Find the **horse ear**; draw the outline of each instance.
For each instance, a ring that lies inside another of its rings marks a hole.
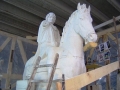
[[[89,5],[88,10],[89,13],[91,9]]]
[[[80,10],[81,8],[80,3],[78,3],[77,8],[77,10]]]
[[[83,4],[82,7],[82,9],[86,9],[86,4]]]

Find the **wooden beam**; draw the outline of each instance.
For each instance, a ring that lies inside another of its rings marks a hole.
[[[2,78],[6,79],[8,76],[8,74],[7,73],[3,73],[2,76]]]
[[[101,24],[94,27],[94,29],[97,29],[102,27],[108,25],[113,22],[113,19],[109,20]],[[119,20],[120,18],[120,16],[118,16],[117,15],[116,20]]]
[[[18,79],[18,80],[22,79],[23,75],[17,74],[12,74],[11,77],[11,79]]]
[[[11,38],[15,38],[28,43],[35,45],[37,45],[37,42],[32,41],[19,36],[11,34],[1,31],[0,30],[0,35],[10,37]]]
[[[8,37],[0,47],[0,53],[4,48],[7,44],[8,44],[11,39],[11,38]]]
[[[11,77],[9,78],[14,79],[20,79],[18,80],[22,79],[22,75],[18,74],[11,74]],[[6,79],[8,76],[8,74],[7,73],[3,73],[2,76],[2,78]]]
[[[65,83],[66,85],[65,84],[66,90],[77,90],[93,82],[106,75],[107,75],[112,72],[118,69],[119,69],[119,61],[117,61],[115,62],[102,67],[96,69],[83,74],[77,76],[67,80],[65,80]]]
[[[24,64],[25,65],[26,64],[27,60],[26,54],[23,46],[22,41],[18,40],[17,41],[20,51]]]
[[[34,45],[38,45],[37,42],[30,40],[26,39],[22,37],[19,37],[18,35],[17,39],[23,41]]]
[[[16,41],[15,37],[14,39],[13,37],[12,42],[10,52],[9,60],[8,63],[8,67],[7,71],[8,77],[7,76],[6,81],[5,88],[8,89],[9,89],[10,82],[10,78],[12,73],[12,67],[13,55],[14,50]]]
[[[111,38],[117,45],[116,39],[111,33],[107,33],[108,37]]]
[[[103,42],[106,42],[108,40],[108,36],[106,35],[107,34],[103,35]]]
[[[26,36],[26,39],[35,40],[37,40],[37,36]]]
[[[112,28],[109,28],[99,32],[97,32],[98,37],[99,37],[106,34],[107,33],[111,33],[115,32],[115,31],[114,27],[110,27]],[[120,24],[116,26],[118,32],[120,29]]]
[[[108,75],[110,74],[106,75],[106,90],[110,90],[111,86],[110,81],[110,75]],[[109,41],[108,40],[108,36],[105,34],[103,37],[103,42]],[[106,65],[110,64],[110,60],[106,60],[108,61],[105,61],[105,65]]]
[[[59,82],[56,83],[57,90],[62,90],[62,84]]]

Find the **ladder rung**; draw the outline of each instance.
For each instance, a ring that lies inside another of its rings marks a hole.
[[[40,83],[38,82],[48,83],[48,80],[31,80],[31,82]],[[54,80],[53,82],[62,82],[62,79],[56,79],[58,80]]]
[[[47,67],[56,67],[52,64],[45,64],[43,65],[39,65],[35,66],[38,68]]]

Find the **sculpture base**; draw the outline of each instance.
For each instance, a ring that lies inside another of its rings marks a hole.
[[[28,82],[28,80],[18,80],[16,84],[16,90],[27,90]],[[33,83],[31,89],[31,90],[35,90],[35,83]]]

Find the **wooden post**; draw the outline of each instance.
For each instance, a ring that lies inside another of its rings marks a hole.
[[[118,49],[118,54],[119,66],[120,68],[120,51],[118,38],[116,26],[116,21],[115,17],[113,17],[114,25],[116,36]],[[119,80],[117,78],[117,88],[120,88],[119,87]],[[116,77],[119,77],[119,73],[120,69],[118,69],[118,76]],[[118,90],[119,90],[120,89],[118,89]]]
[[[110,78],[110,74],[109,73],[106,77],[106,90],[110,90],[111,88]],[[107,66],[110,62],[110,60],[107,60],[106,63]]]
[[[70,79],[65,80],[66,90],[78,90],[83,87],[93,82],[106,75],[107,75],[112,72],[118,69],[119,67],[119,62],[117,61],[115,62],[105,66],[103,66],[99,68],[93,70],[86,73],[84,73],[80,75],[73,77]]]
[[[8,37],[0,47],[0,53],[2,51],[9,42],[9,41],[12,39]]]
[[[21,40],[17,40],[17,41],[20,51],[24,64],[26,64],[27,60],[27,58],[23,45]]]
[[[115,17],[113,17],[114,25],[116,36],[118,49],[118,59],[120,62],[120,53],[119,44],[117,32],[116,25],[116,21]]]
[[[58,90],[62,90],[62,84],[59,82],[56,83],[57,89]]]
[[[12,66],[13,58],[13,54],[15,46],[16,40],[17,39],[13,38],[12,41],[10,52],[10,54],[8,64],[7,75],[8,73],[6,80],[5,88],[8,89],[9,89],[10,83],[10,79],[12,72]]]
[[[106,76],[106,90],[110,90],[111,88],[110,78],[110,74],[109,74],[107,75]],[[103,42],[106,42],[108,40],[108,36],[106,35],[104,35],[103,40]],[[105,61],[105,65],[106,65],[110,64],[110,60],[106,60],[108,61]]]

